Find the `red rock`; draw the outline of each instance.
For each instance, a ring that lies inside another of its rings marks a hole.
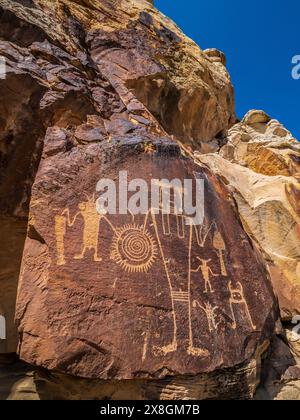
[[[19,350],[21,358],[30,363],[81,377],[105,379],[163,378],[169,375],[193,375],[234,367],[256,358],[257,350],[272,336],[277,317],[276,304],[264,265],[242,229],[234,211],[225,187],[208,171],[200,168],[182,156],[176,146],[163,142],[154,144],[156,152],[144,153],[142,144],[132,138],[124,139],[121,146],[94,145],[78,148],[43,159],[33,187],[30,226],[25,247],[17,308],[20,342]],[[96,211],[96,185],[101,178],[118,179],[120,169],[128,171],[129,179],[142,178],[148,182],[152,179],[192,179],[196,170],[205,181],[205,224],[198,229],[181,225],[182,219],[170,215],[170,233],[167,227],[168,217],[156,216],[111,215],[102,217]]]
[[[223,54],[215,50],[204,53],[169,20],[154,9],[151,1],[133,0],[46,1],[34,0],[25,3],[0,0],[0,54],[6,58],[7,78],[0,81],[0,142],[1,150],[0,209],[0,233],[6,244],[0,251],[0,315],[7,319],[8,340],[0,345],[0,353],[16,351],[17,333],[13,322],[19,274],[20,278],[16,316],[19,332],[19,354],[25,361],[49,370],[33,374],[31,386],[21,383],[20,387],[33,397],[42,396],[34,382],[45,376],[49,377],[52,398],[116,398],[134,393],[133,398],[252,398],[259,377],[261,357],[274,335],[278,309],[262,259],[253,247],[243,229],[227,190],[218,177],[180,154],[177,143],[184,144],[185,149],[215,150],[223,144],[226,132],[235,121],[233,88],[226,68]],[[194,177],[194,171],[206,179],[206,220],[197,242],[196,231],[185,227],[179,235],[176,216],[170,219],[170,235],[164,234],[161,217],[150,218],[142,230],[143,217],[113,216],[105,219],[96,213],[93,195],[98,181],[103,177],[116,179],[121,169],[127,169],[131,178],[177,178]],[[71,227],[68,223],[67,209],[71,219],[78,216]],[[4,369],[5,384],[13,382]],[[83,393],[74,391],[75,386],[86,387]],[[95,378],[91,383],[77,377]],[[0,395],[9,394],[5,388]]]
[[[102,131],[98,128],[96,128],[87,124],[78,127],[77,128],[75,132],[75,136],[79,141],[88,142],[92,142],[99,141],[103,140],[103,131]]]

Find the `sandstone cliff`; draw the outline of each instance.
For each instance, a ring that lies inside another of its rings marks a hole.
[[[53,2],[42,0],[11,1],[0,0],[0,54],[6,58],[7,77],[0,81],[0,146],[1,158],[0,201],[1,235],[7,241],[0,251],[0,314],[6,318],[7,339],[0,341],[0,398],[17,399],[121,399],[179,399],[252,398],[261,380],[262,357],[271,364],[276,356],[276,333],[281,333],[276,291],[285,320],[299,312],[298,144],[284,128],[261,112],[250,112],[241,123],[235,124],[234,96],[224,54],[214,48],[203,51],[182,33],[176,25],[156,10],[150,0],[60,0]],[[117,180],[121,170],[127,171],[128,179],[204,179],[206,195],[204,224],[199,227],[189,227],[186,217],[165,217],[161,211],[142,216],[121,215],[109,217],[96,212],[96,184],[102,177]],[[263,363],[264,382],[259,395],[275,398],[279,391],[271,389],[274,379],[269,366]],[[298,362],[290,353],[286,371]],[[22,361],[16,362],[11,354],[17,352]]]
[[[300,277],[299,204],[300,185],[299,180],[300,146],[298,141],[276,120],[272,119],[262,111],[250,111],[241,122],[233,126],[228,132],[228,141],[218,154],[212,155],[200,156],[196,153],[200,160],[205,163],[223,178],[230,187],[237,203],[240,215],[246,230],[261,249],[270,271],[274,286],[279,298],[283,320],[290,320],[300,312]]]

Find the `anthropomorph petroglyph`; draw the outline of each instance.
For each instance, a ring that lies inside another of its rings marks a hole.
[[[168,282],[172,308],[173,330],[173,337],[170,343],[161,347],[155,346],[154,353],[158,355],[165,355],[177,351],[178,347],[178,328],[181,322],[180,318],[185,308],[186,312],[186,319],[188,319],[189,327],[186,333],[188,340],[188,346],[185,351],[193,357],[208,357],[209,353],[206,349],[195,347],[193,341],[193,334],[191,316],[191,298],[190,294],[191,284],[190,268],[191,250],[193,242],[194,230],[198,227],[188,222],[189,217],[181,214],[172,214],[172,207],[174,204],[171,199],[170,205],[171,207],[171,214],[165,214],[164,210],[166,210],[164,202],[163,190],[166,184],[161,184],[161,189],[160,200],[156,209],[150,209],[145,219],[144,227],[150,223],[154,229],[159,251],[160,257],[163,263],[165,272]],[[182,240],[186,238],[187,232],[189,232],[189,250],[187,270],[186,288],[178,290],[175,285],[176,281],[169,265],[169,260],[167,257],[167,251],[164,247],[165,237],[176,237]],[[177,194],[182,193],[182,189],[177,189],[170,186],[167,192],[175,197]],[[161,228],[160,230],[158,222],[161,220]],[[171,217],[176,224],[171,223]],[[179,307],[181,307],[179,315]]]
[[[205,312],[207,319],[210,333],[217,329],[221,322],[220,318],[217,313],[217,312],[219,308],[218,306],[212,306],[211,303],[207,302],[204,305],[204,306],[200,304],[197,300],[194,300],[193,305],[194,309],[198,307]]]
[[[161,215],[162,228],[164,236],[169,236],[175,232],[171,232],[170,219],[170,215],[174,216],[174,214],[176,218],[177,230],[176,234],[180,240],[185,238],[185,225],[186,217],[182,214],[183,208],[182,196],[187,193],[186,188],[184,188],[180,181],[179,185],[176,185],[176,179],[172,182],[168,182],[167,180],[157,180],[153,183],[159,188],[159,199],[158,204],[156,209],[152,208],[150,212],[160,213]]]
[[[66,233],[67,226],[72,228],[79,217],[82,217],[83,221],[83,228],[82,249],[80,253],[74,256],[74,259],[84,259],[86,251],[90,250],[94,250],[94,261],[99,262],[103,260],[99,255],[99,241],[100,225],[101,221],[105,216],[98,213],[95,204],[95,198],[93,195],[84,202],[80,202],[78,206],[79,210],[74,217],[72,221],[70,217],[70,211],[68,208],[63,210],[62,214],[55,217],[55,229],[57,249],[57,264],[62,265],[66,264],[65,257],[64,240]]]
[[[84,258],[87,251],[93,251],[94,262],[102,262],[100,246],[102,223],[107,223],[111,229],[110,258],[127,273],[132,275],[140,273],[148,274],[157,260],[162,261],[168,284],[171,303],[173,326],[173,336],[169,344],[154,347],[154,354],[166,355],[178,350],[178,332],[182,327],[184,310],[188,321],[186,328],[186,339],[182,335],[180,342],[186,342],[185,352],[194,357],[208,357],[209,353],[205,348],[197,347],[194,343],[192,320],[191,282],[192,273],[201,272],[205,282],[205,293],[214,292],[211,282],[211,276],[216,277],[209,265],[210,260],[206,260],[199,258],[200,264],[196,270],[192,270],[192,245],[203,247],[207,240],[208,236],[215,224],[214,222],[207,227],[199,229],[192,224],[186,223],[188,216],[177,214],[163,214],[163,203],[159,202],[159,209],[150,209],[142,224],[136,223],[133,214],[131,223],[120,226],[114,226],[107,215],[98,212],[95,203],[95,196],[79,204],[79,210],[72,219],[69,208],[65,209],[61,214],[55,217],[55,227],[57,250],[57,265],[66,265],[64,244],[67,228],[73,228],[79,217],[83,222],[82,245],[81,253],[77,254],[74,258],[80,260]],[[165,238],[175,236],[180,240],[189,239],[186,272],[186,287],[177,288],[178,282],[171,269],[165,245]],[[218,323],[215,312],[216,308],[207,305],[200,308],[206,312],[210,331],[216,328]],[[223,249],[223,245],[218,243],[218,247]],[[145,342],[148,348],[148,337]]]
[[[186,316],[188,320],[188,331],[186,331],[187,337],[188,347],[186,348],[186,352],[193,357],[208,357],[209,353],[206,349],[198,347],[194,345],[193,333],[191,315],[192,317],[191,298],[190,292],[191,288],[191,272],[190,267],[191,251],[194,235],[194,228],[191,224],[188,228],[189,232],[189,246],[188,265],[186,286],[185,290],[176,290],[174,287],[172,275],[168,263],[162,241],[165,232],[160,233],[157,222],[157,217],[151,210],[148,215],[151,217],[157,240],[160,254],[164,265],[166,276],[168,280],[172,307],[173,331],[173,337],[170,343],[160,347],[156,346],[154,349],[154,353],[158,355],[165,355],[177,351],[178,347],[178,329],[180,321],[180,315],[182,315],[186,309]],[[181,307],[179,315],[178,311],[178,305]],[[176,227],[176,232],[173,233],[178,234]]]
[[[204,293],[214,293],[214,291],[212,285],[210,281],[210,276],[217,277],[218,277],[218,274],[213,273],[213,272],[209,265],[208,265],[211,260],[211,259],[206,260],[202,259],[199,257],[196,258],[200,261],[200,264],[197,269],[193,269],[192,272],[198,273],[197,272],[201,271],[203,277],[205,282],[205,288]]]
[[[235,309],[242,307],[243,307],[246,314],[248,318],[250,324],[253,330],[256,330],[256,327],[253,322],[252,319],[248,306],[246,299],[245,299],[243,287],[241,283],[239,282],[238,281],[237,286],[234,286],[232,281],[230,281],[229,284],[230,297],[230,301],[229,302],[233,320],[232,329],[236,329],[237,327]]]

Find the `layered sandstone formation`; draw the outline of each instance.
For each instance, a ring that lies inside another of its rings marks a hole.
[[[284,128],[261,112],[250,112],[241,123],[235,125],[234,96],[224,54],[214,48],[203,51],[182,33],[175,24],[157,11],[151,1],[141,0],[36,0],[16,1],[0,0],[0,54],[6,58],[7,75],[0,83],[0,144],[1,160],[0,199],[1,236],[7,239],[0,252],[0,315],[5,316],[7,333],[5,341],[0,339],[0,398],[15,399],[217,399],[252,398],[261,380],[261,360],[266,381],[259,395],[275,398],[279,391],[272,388],[276,377],[266,363],[277,359],[276,333],[280,333],[279,312],[271,281],[280,297],[281,309],[286,319],[299,312],[297,277],[299,273],[298,182],[299,145]],[[197,179],[205,180],[204,224],[194,227],[189,225],[190,215],[165,217],[161,202],[144,216],[99,214],[96,209],[98,181],[104,177],[118,182],[120,170],[127,171],[128,181],[135,179],[192,179],[194,191]],[[14,360],[17,342],[21,363]],[[290,359],[286,370],[298,364]]]
[[[250,111],[241,122],[233,126],[228,132],[228,141],[218,154],[200,156],[196,154],[200,161],[208,165],[214,172],[219,174],[230,188],[237,203],[240,215],[245,229],[260,248],[269,268],[274,286],[279,298],[283,320],[289,320],[300,314],[300,248],[299,227],[300,217],[299,208],[300,186],[300,146],[297,140],[276,120],[272,119],[262,111]]]

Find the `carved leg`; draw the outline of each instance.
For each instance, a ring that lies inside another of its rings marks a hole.
[[[65,256],[64,253],[65,253],[64,246],[64,239],[66,232],[66,221],[65,217],[61,216],[56,216],[55,219],[55,230],[56,236],[57,256],[57,265],[61,266],[66,264]]]
[[[208,286],[207,288],[208,284],[206,280],[205,282],[205,288],[204,293],[208,293]]]
[[[247,305],[245,305],[247,314],[250,322],[253,329],[254,330],[256,330],[256,327],[253,323],[251,315]]]
[[[165,356],[170,353],[176,352],[177,350],[177,342],[176,337],[171,344],[164,346],[161,347],[155,346],[153,350],[154,350],[154,353],[158,356]]]
[[[199,357],[207,357],[209,356],[209,352],[207,350],[200,348],[194,346],[193,343],[194,342],[193,338],[192,321],[191,316],[192,318],[191,307],[190,305],[189,310],[189,346],[187,350],[187,353],[192,356]],[[193,307],[196,308],[197,306],[198,305],[201,309],[201,307],[198,301],[195,300],[193,303]]]
[[[214,289],[213,291],[210,281],[206,281],[205,284],[205,288],[204,293],[214,293]]]
[[[207,357],[209,356],[209,352],[208,351],[204,349],[191,346],[188,347],[187,353],[192,356],[199,357]]]
[[[231,328],[235,330],[236,330],[237,326],[237,325],[234,312],[233,307],[233,306],[231,303],[230,306],[232,315],[233,323]]]
[[[60,256],[59,256],[57,261],[57,265],[61,266],[66,264],[66,261],[64,257]]]
[[[100,257],[98,257],[98,250],[99,249],[95,248],[94,257],[94,262],[101,262],[102,260],[102,258]]]
[[[154,354],[158,355],[159,356],[164,355],[164,356],[170,353],[176,352],[178,347],[177,340],[177,325],[176,314],[175,309],[173,309],[173,339],[171,343],[165,346],[155,346],[153,350],[154,350]],[[174,308],[174,306],[174,301],[172,298],[172,304]]]
[[[85,247],[84,247],[81,254],[78,254],[74,256],[74,259],[79,260],[83,259],[87,248]]]
[[[221,273],[223,276],[227,276],[227,271],[223,255],[222,251],[220,251],[220,259],[221,269]]]

